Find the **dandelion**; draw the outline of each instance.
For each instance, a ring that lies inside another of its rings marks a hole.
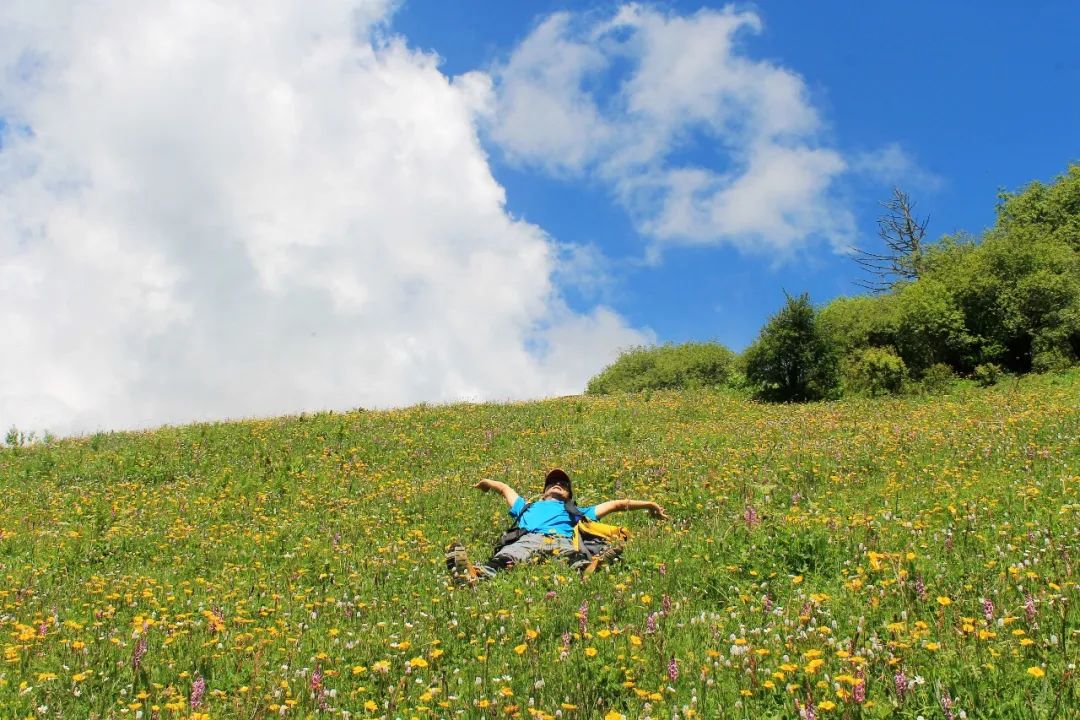
[[[1026,672],[1030,675],[1035,678],[1041,678],[1045,676],[1045,671],[1041,667],[1035,666],[1027,668]]]
[[[192,684],[189,703],[191,709],[194,710],[201,706],[206,687],[205,679],[201,675],[197,675]]]
[[[679,671],[676,657],[672,656],[669,662],[667,671],[670,682],[674,683],[678,679]]]

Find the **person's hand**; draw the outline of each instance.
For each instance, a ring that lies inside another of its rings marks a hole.
[[[648,509],[648,510],[652,518],[663,520],[669,520],[670,518],[664,509],[657,503],[653,502]]]
[[[492,481],[488,479],[482,479],[473,486],[474,488],[482,491],[483,492],[493,489],[494,485]]]

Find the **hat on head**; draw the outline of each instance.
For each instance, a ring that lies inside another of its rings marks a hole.
[[[552,485],[556,485],[564,487],[572,498],[573,492],[570,478],[566,472],[557,468],[552,470],[546,475],[544,485],[545,490]]]

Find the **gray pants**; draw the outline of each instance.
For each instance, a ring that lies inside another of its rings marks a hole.
[[[556,555],[570,557],[578,554],[574,551],[572,538],[557,536],[550,536],[537,533],[528,533],[517,540],[501,548],[485,565],[478,568],[481,572],[490,577],[500,570],[529,561],[534,558],[538,559]]]

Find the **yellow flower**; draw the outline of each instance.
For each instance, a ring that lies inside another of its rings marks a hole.
[[[524,643],[518,645],[514,648],[514,652],[519,655],[524,654],[527,649],[527,645]]]
[[[940,649],[940,644],[936,642],[930,642],[923,645],[926,649],[932,652],[936,651]]]
[[[641,604],[645,605],[649,605],[652,601],[651,595],[646,594],[641,596],[640,600]]]
[[[942,607],[952,604],[952,600],[946,596],[938,596],[937,601]]]
[[[514,693],[512,689],[507,686],[503,686],[499,691],[502,696],[507,697],[512,697]]]
[[[641,637],[635,635],[631,635],[630,640],[631,644],[635,646],[640,646],[642,642]]]
[[[596,648],[592,647],[587,647],[584,651],[587,657],[595,657],[598,652]]]
[[[375,712],[378,708],[377,703],[372,700],[367,700],[364,704],[364,708],[369,712]]]
[[[806,673],[812,674],[818,670],[824,664],[824,660],[817,658],[810,661],[804,668]]]
[[[1033,666],[1028,668],[1026,672],[1033,677],[1037,678],[1041,678],[1045,676],[1045,671],[1041,667]]]
[[[604,717],[604,720],[624,720],[624,716],[620,713],[614,710],[610,710]]]
[[[817,705],[818,709],[826,711],[830,711],[836,708],[836,704],[834,702],[827,700],[823,700]]]
[[[418,656],[413,658],[409,661],[412,666],[419,668],[424,668],[428,667],[428,663],[426,659]]]
[[[536,629],[526,629],[526,635],[528,639],[535,639],[538,637],[539,633]]]
[[[560,708],[565,711],[573,711],[577,709],[577,705],[569,703],[564,702],[560,704]]]

